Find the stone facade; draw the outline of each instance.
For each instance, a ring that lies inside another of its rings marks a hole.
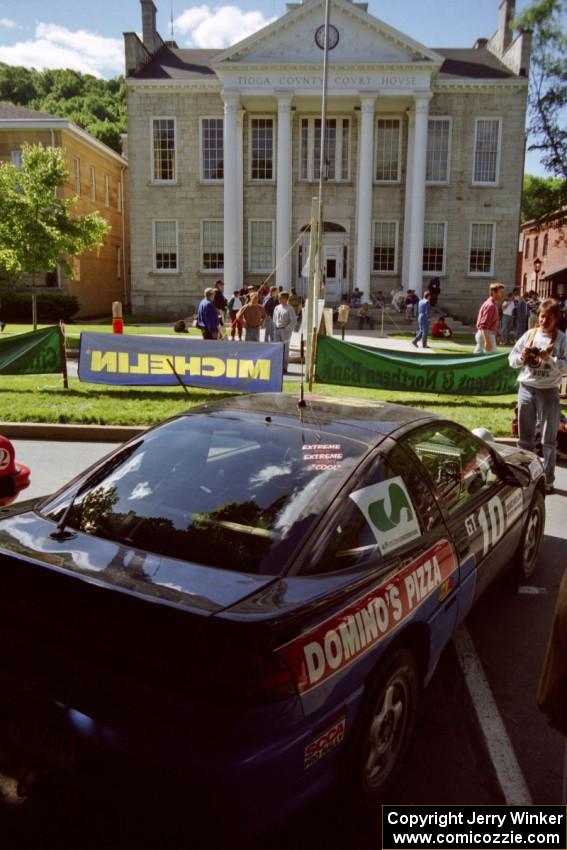
[[[366,295],[381,289],[385,293],[400,285],[421,291],[433,275],[441,278],[441,304],[456,315],[473,318],[491,280],[514,281],[523,165],[529,48],[527,37],[501,34],[463,50],[434,50],[423,46],[367,14],[365,3],[333,0],[330,20],[340,38],[329,56],[328,116],[336,133],[333,164],[339,172],[338,150],[343,151],[343,179],[326,179],[323,192],[324,243],[323,258],[327,301],[334,302],[358,285]],[[227,51],[183,50],[151,31],[153,0],[142,0],[145,48],[134,33],[126,34],[132,281],[132,302],[135,310],[185,316],[213,281],[224,277],[226,293],[245,282],[258,283],[275,267],[273,281],[304,290],[309,236],[304,230],[310,221],[312,201],[318,190],[316,121],[320,128],[322,54],[313,38],[323,21],[321,0],[289,5],[287,15]],[[206,143],[201,119],[223,118],[224,180],[203,180],[202,164]],[[255,181],[250,173],[252,121],[271,118],[272,172],[270,179]],[[156,180],[153,160],[159,118],[175,124],[174,179]],[[203,222],[222,222],[224,269],[204,270]],[[252,222],[272,222],[270,266],[255,272],[250,252]],[[166,268],[154,238],[163,224],[176,230],[176,243]],[[449,143],[436,154],[433,147],[435,126],[449,132]],[[501,0],[500,28],[513,12],[513,1]],[[378,179],[378,162],[389,168],[394,160],[393,179]],[[481,186],[474,178],[475,163],[489,175]],[[443,179],[428,179],[439,156]],[[483,243],[471,259],[471,233]],[[301,173],[309,161],[308,180]],[[493,134],[487,144],[481,133]]]

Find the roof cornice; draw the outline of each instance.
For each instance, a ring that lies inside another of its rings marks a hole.
[[[125,167],[128,163],[127,159],[67,119],[61,118],[42,118],[21,119],[0,119],[0,130],[12,130],[16,129],[23,130],[44,130],[67,131],[74,135],[89,145],[120,163]]]
[[[415,52],[434,65],[441,65],[444,60],[439,54],[358,7],[348,0],[332,0],[332,6],[339,8],[343,13],[370,29],[374,29],[398,47]],[[307,0],[298,6],[272,22],[262,29],[251,35],[219,54],[211,64],[213,68],[219,65],[230,65],[232,60],[237,59],[242,53],[261,43],[279,30],[284,30],[309,14],[318,7],[323,7],[324,0]]]

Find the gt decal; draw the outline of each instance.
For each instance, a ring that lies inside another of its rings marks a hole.
[[[542,462],[537,458],[533,458],[529,465],[529,470],[532,480],[536,480],[541,474],[543,470]]]
[[[468,536],[473,536],[477,529],[476,520],[473,514],[465,519],[465,526]]]
[[[403,479],[398,476],[393,478],[361,489],[350,494],[350,498],[355,502],[365,517],[379,546],[381,553],[386,553],[420,536],[420,529],[415,510]]]
[[[343,716],[334,724],[305,748],[304,755],[304,768],[307,769],[311,767],[337,747],[343,742],[345,733],[346,723],[346,717]]]
[[[447,540],[442,540],[391,578],[322,623],[277,650],[293,671],[301,695],[321,684],[365,654],[401,623],[414,614],[421,604],[433,594],[439,592],[444,582],[451,577],[458,567],[452,546]]]

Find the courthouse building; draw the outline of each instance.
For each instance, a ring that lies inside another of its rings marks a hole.
[[[336,302],[357,285],[365,294],[381,290],[386,294],[400,285],[421,291],[433,275],[441,279],[441,303],[456,315],[473,316],[492,279],[514,282],[523,166],[530,35],[513,35],[509,25],[514,15],[514,0],[501,0],[497,33],[463,49],[428,48],[367,13],[367,3],[332,0],[330,13],[328,95],[323,202],[324,235],[323,258],[327,302]],[[258,283],[276,266],[275,283],[305,292],[310,213],[319,178],[324,27],[324,0],[288,3],[286,15],[226,50],[181,49],[172,41],[163,41],[156,29],[156,8],[151,0],[141,0],[143,40],[134,33],[125,33],[131,214],[132,297],[134,310],[185,314],[207,285],[222,277],[227,295],[245,282]]]

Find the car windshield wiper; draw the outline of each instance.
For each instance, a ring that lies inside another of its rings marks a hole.
[[[91,473],[82,483],[73,494],[69,503],[65,509],[54,531],[50,533],[49,537],[54,540],[61,541],[70,539],[76,536],[76,532],[71,532],[66,530],[67,522],[71,511],[78,497],[92,486],[98,484],[125,461],[143,444],[144,440],[141,439],[119,451]]]

